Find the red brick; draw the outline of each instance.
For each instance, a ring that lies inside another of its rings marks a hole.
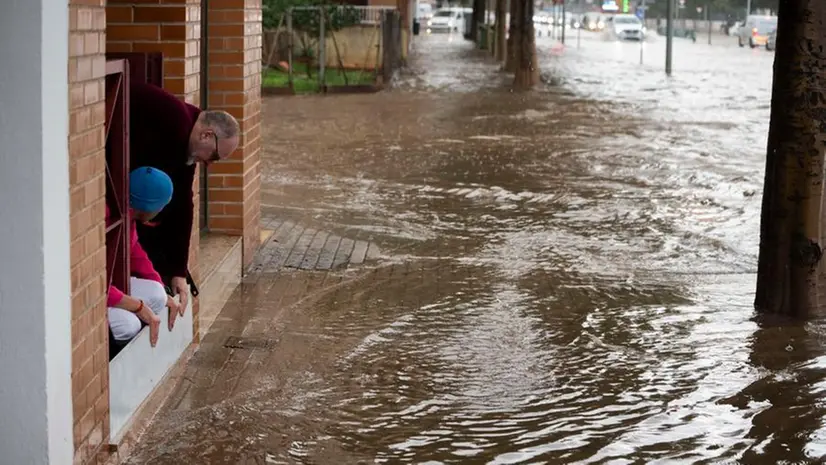
[[[132,22],[133,14],[133,8],[131,5],[123,6],[112,5],[117,2],[113,0],[109,0],[106,10],[107,21],[109,24],[122,23],[128,23]]]
[[[153,22],[157,23],[170,22],[185,22],[187,19],[186,9],[177,5],[171,6],[167,5],[161,6],[134,6],[134,23],[140,23]]]
[[[108,25],[106,31],[108,41],[122,41],[159,40],[161,36],[159,25],[147,24],[121,24],[119,25]]]

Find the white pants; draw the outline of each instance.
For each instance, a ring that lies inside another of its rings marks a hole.
[[[143,301],[145,305],[151,309],[155,314],[160,315],[166,308],[167,298],[167,294],[163,285],[155,281],[131,277],[130,280],[130,295],[135,298]],[[142,323],[135,313],[119,308],[109,307],[108,312],[109,326],[112,331],[114,339],[118,341],[128,341],[135,337],[140,331],[142,327]]]

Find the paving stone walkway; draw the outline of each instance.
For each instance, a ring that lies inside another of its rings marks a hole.
[[[263,228],[274,232],[258,253],[250,269],[251,273],[263,273],[276,272],[283,268],[324,271],[338,270],[351,266],[360,265],[369,260],[373,260],[381,256],[377,243],[340,236],[331,232],[306,226],[299,223],[281,218],[272,218],[264,221]]]

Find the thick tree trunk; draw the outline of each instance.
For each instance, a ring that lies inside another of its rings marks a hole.
[[[504,62],[506,59],[507,48],[506,43],[507,43],[506,30],[506,0],[496,0],[496,19],[495,26],[496,30],[495,35],[495,57],[497,61]]]
[[[505,57],[506,57],[504,69],[508,72],[515,72],[517,65],[518,58],[517,53],[517,41],[516,37],[520,34],[520,18],[518,12],[520,4],[522,0],[509,0],[509,11],[510,15],[508,27],[508,35],[505,50]]]
[[[818,295],[826,275],[821,263],[823,234],[821,230],[824,170],[824,152],[826,148],[826,95],[822,83],[826,81],[826,58],[821,51],[826,49],[826,34],[822,22],[826,15],[826,0],[786,0],[780,2],[772,100],[761,223],[761,233],[755,308],[761,312],[803,317],[822,313]]]
[[[479,32],[479,25],[484,23],[486,2],[483,0],[473,0],[473,9],[471,21],[470,39],[478,45],[479,37],[478,30]]]
[[[514,81],[514,88],[523,90],[532,88],[540,82],[540,76],[537,61],[537,56],[535,35],[535,30],[533,21],[534,7],[533,0],[511,0],[518,4],[518,16],[520,19],[519,35],[515,39],[517,58]]]

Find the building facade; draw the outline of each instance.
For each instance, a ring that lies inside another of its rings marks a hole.
[[[123,431],[112,432],[111,387],[106,306],[108,237],[104,219],[107,190],[113,188],[112,146],[129,132],[118,127],[116,105],[117,57],[126,54],[162,54],[162,86],[190,103],[226,110],[237,118],[243,130],[239,149],[227,160],[212,166],[195,189],[196,206],[209,212],[193,231],[190,265],[196,281],[205,273],[198,256],[211,236],[237,237],[241,256],[237,272],[250,261],[260,241],[261,0],[68,0],[31,0],[0,3],[0,55],[5,59],[0,71],[0,181],[5,185],[0,208],[7,218],[0,230],[0,256],[7,265],[0,276],[0,364],[5,373],[0,388],[0,464],[101,463],[111,460]],[[193,305],[191,342],[198,342],[203,301]]]

